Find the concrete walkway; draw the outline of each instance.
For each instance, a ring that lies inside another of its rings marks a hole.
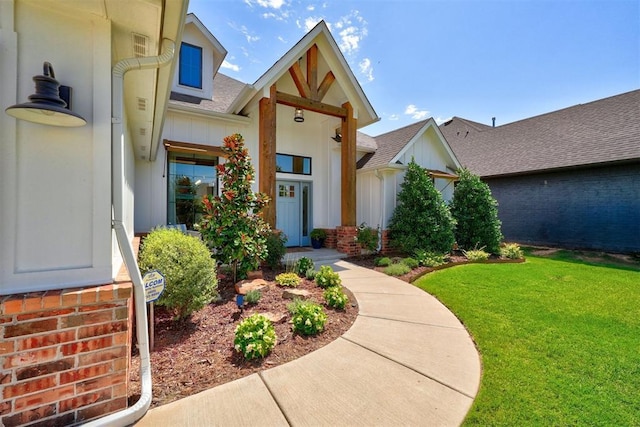
[[[359,305],[359,314],[353,326],[340,338],[326,346],[297,360],[205,391],[149,411],[136,426],[375,426],[457,426],[462,422],[477,393],[481,372],[479,356],[469,335],[457,318],[432,296],[409,284],[377,272],[339,260],[329,264],[340,274],[344,285],[352,291]]]

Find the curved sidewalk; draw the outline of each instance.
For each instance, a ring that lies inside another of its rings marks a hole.
[[[462,422],[472,403],[479,386],[481,371],[479,356],[468,333],[454,315],[432,296],[409,284],[383,274],[342,261],[329,264],[340,274],[344,286],[353,291],[359,306],[359,314],[353,326],[340,338],[324,347],[297,360],[205,391],[149,411],[136,426],[305,426],[387,426],[408,425],[457,426]]]

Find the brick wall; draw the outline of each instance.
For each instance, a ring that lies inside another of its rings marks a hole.
[[[327,232],[327,236],[324,242],[324,246],[327,248],[335,249],[337,246],[337,236],[336,229],[323,229]]]
[[[382,241],[380,253],[383,254],[388,254],[392,253],[392,250],[390,246],[390,234],[389,230],[382,230],[381,233],[381,239]]]
[[[360,245],[356,241],[355,239],[357,235],[357,227],[353,226],[340,226],[336,228],[337,241],[336,248],[339,252],[347,254],[349,256],[355,256],[360,255],[361,251]]]
[[[111,285],[68,290],[50,291],[0,297],[1,306],[0,325],[0,419],[3,426],[30,425],[69,425],[89,420],[127,407],[128,364],[130,358],[132,293],[131,282]]]

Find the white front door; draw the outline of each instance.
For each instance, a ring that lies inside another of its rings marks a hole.
[[[277,181],[276,210],[276,228],[282,231],[287,237],[287,241],[286,246],[290,247],[297,246],[308,246],[310,243],[309,235],[310,215],[310,193],[311,187],[310,183],[305,182],[285,181]]]

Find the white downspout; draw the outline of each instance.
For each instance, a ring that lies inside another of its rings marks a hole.
[[[384,181],[384,177],[377,168],[374,171],[375,176],[380,180],[380,205],[381,205],[379,222],[380,226],[380,232],[378,233],[378,237],[377,252],[380,252],[382,248],[382,234],[384,230],[384,223],[383,225],[385,211],[385,207],[386,207],[384,198],[385,194]]]
[[[85,426],[127,426],[132,424],[142,417],[150,407],[152,396],[152,385],[148,333],[148,326],[144,286],[133,248],[125,229],[123,220],[124,214],[123,192],[124,182],[124,134],[122,121],[123,115],[123,88],[124,74],[131,70],[151,69],[160,67],[170,64],[174,56],[175,44],[172,40],[163,39],[161,55],[154,57],[147,57],[123,59],[114,66],[112,73],[112,195],[113,216],[112,224],[123,259],[133,283],[137,335],[140,357],[141,396],[136,404],[126,409],[90,422]]]

